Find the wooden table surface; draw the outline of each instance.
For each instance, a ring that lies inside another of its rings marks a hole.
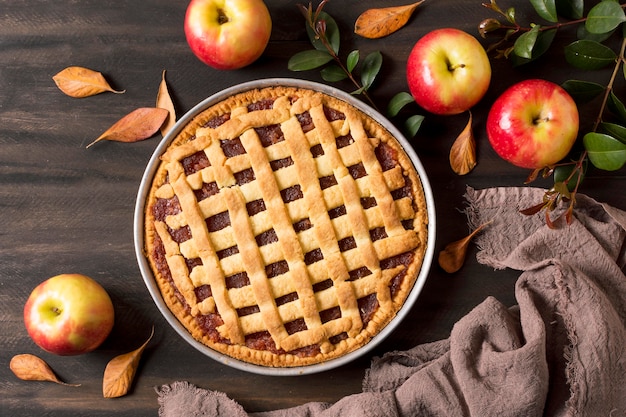
[[[251,411],[272,410],[314,401],[333,401],[360,391],[362,378],[372,356],[448,337],[454,323],[487,296],[494,296],[508,305],[515,303],[513,287],[518,271],[495,271],[476,263],[472,246],[465,268],[454,274],[444,273],[435,263],[416,305],[401,326],[370,354],[341,368],[322,373],[295,377],[260,376],[233,369],[209,359],[185,343],[161,316],[144,285],[135,256],[133,238],[133,210],[142,173],[161,136],[133,144],[107,142],[84,148],[120,117],[138,107],[153,106],[162,71],[167,69],[167,79],[179,116],[213,93],[242,82],[269,77],[290,77],[322,82],[318,71],[294,73],[287,69],[287,60],[296,52],[310,48],[296,1],[267,0],[274,24],[271,40],[262,58],[249,67],[234,71],[217,71],[201,63],[189,50],[182,29],[187,2],[158,0],[58,1],[0,0],[0,415],[20,416],[157,416],[158,404],[154,387],[180,380],[224,392]],[[489,106],[506,87],[522,79],[538,76],[558,83],[576,77],[607,82],[610,70],[584,74],[566,65],[561,47],[555,47],[546,58],[523,68],[513,68],[509,62],[492,60],[494,74],[489,92],[473,111],[479,164],[468,176],[454,175],[448,163],[448,150],[467,120],[467,115],[437,117],[421,112],[426,118],[418,135],[410,140],[425,166],[433,189],[438,221],[436,251],[467,233],[463,195],[467,187],[522,186],[528,172],[499,160],[487,142],[484,126]],[[22,319],[23,305],[31,290],[47,277],[72,271],[92,276],[108,290],[115,305],[116,317],[114,329],[102,346],[92,353],[70,357],[53,356],[39,349],[28,337]],[[342,34],[342,55],[356,48],[363,54],[377,50],[383,52],[383,69],[370,93],[379,107],[384,109],[392,96],[408,89],[405,77],[405,61],[415,41],[432,29],[451,25],[477,35],[477,24],[485,17],[497,17],[481,5],[481,0],[425,1],[404,29],[384,39],[366,40],[351,33],[356,17],[367,8],[397,5],[403,2],[376,0],[331,0],[325,10],[337,20]],[[117,400],[102,398],[102,373],[107,362],[115,356],[137,348],[148,336],[153,325],[156,333],[143,356],[130,394]],[[73,64],[101,71],[115,88],[127,90],[123,95],[105,94],[79,100],[63,95],[56,87],[51,76]],[[79,388],[18,380],[9,369],[9,359],[17,353],[34,353],[46,360],[64,381],[81,384]],[[580,191],[620,208],[626,208],[626,177],[623,170],[611,173],[591,170]],[[500,0],[501,7],[515,6],[521,22],[537,21],[527,0]],[[583,124],[589,126],[597,109],[581,109]],[[560,33],[562,45],[574,39],[572,30]],[[352,92],[352,86],[339,82],[335,86]]]

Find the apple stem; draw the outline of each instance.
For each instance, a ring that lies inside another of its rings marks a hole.
[[[219,8],[218,9],[218,24],[222,25],[230,21],[223,9]]]

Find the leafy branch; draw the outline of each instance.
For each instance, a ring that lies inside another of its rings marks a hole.
[[[534,214],[544,210],[547,224],[555,228],[557,219],[564,217],[568,225],[572,219],[575,196],[584,178],[589,162],[597,169],[608,171],[619,170],[626,162],[626,107],[615,93],[615,84],[620,74],[626,79],[625,55],[626,43],[625,32],[621,32],[621,42],[618,53],[603,43],[619,33],[618,28],[626,22],[625,6],[611,0],[600,2],[589,10],[585,17],[583,0],[560,2],[553,0],[529,0],[539,17],[551,23],[546,25],[532,23],[526,28],[517,22],[514,7],[502,10],[495,0],[483,6],[498,14],[505,22],[492,18],[484,19],[477,27],[482,38],[500,34],[500,39],[488,47],[488,52],[495,52],[496,58],[510,59],[514,66],[527,64],[539,58],[549,50],[559,29],[577,24],[577,39],[565,47],[565,56],[567,63],[581,70],[596,70],[615,65],[606,86],[583,80],[568,80],[562,85],[579,104],[587,103],[602,95],[602,100],[593,127],[582,135],[583,150],[577,157],[572,155],[571,160],[533,171],[525,182],[529,183],[541,176],[545,178],[553,176],[555,185],[544,194],[543,202],[521,211],[526,214]],[[553,221],[550,215],[563,202],[568,203],[568,208]]]
[[[308,7],[300,4],[299,8],[306,20],[307,33],[314,49],[300,52],[291,57],[288,63],[288,69],[295,71],[309,70],[324,67],[321,71],[322,78],[327,81],[340,81],[347,78],[358,88],[351,94],[362,94],[375,109],[377,107],[367,93],[382,66],[382,55],[378,52],[373,52],[366,56],[361,67],[361,84],[353,73],[359,61],[359,51],[355,50],[349,53],[345,65],[339,55],[339,30],[335,21],[323,8],[330,0],[322,0],[315,10],[310,2]],[[414,12],[425,0],[421,0],[411,4],[400,6],[368,9],[360,15],[355,24],[355,33],[366,38],[377,38],[387,36],[403,27]],[[472,129],[471,112],[468,123],[454,143],[450,151],[449,159],[451,166],[455,173],[462,175],[469,173],[476,165],[475,141]],[[400,92],[393,96],[386,109],[387,116],[394,119],[403,108],[416,101],[409,92]],[[414,137],[419,129],[425,117],[420,114],[413,114],[405,120],[403,126],[408,137]]]
[[[315,10],[310,2],[308,7],[301,4],[297,5],[306,19],[306,28],[309,39],[314,49],[298,52],[288,60],[288,69],[292,71],[306,71],[324,67],[321,71],[321,75],[324,80],[330,82],[336,82],[349,79],[356,88],[351,94],[361,95],[376,109],[375,104],[368,93],[382,66],[382,54],[378,51],[371,52],[363,59],[360,69],[360,79],[356,76],[355,72],[360,60],[360,52],[356,50],[351,51],[346,58],[345,62],[339,57],[340,41],[340,35],[338,26],[335,20],[322,9],[329,0],[322,0]]]

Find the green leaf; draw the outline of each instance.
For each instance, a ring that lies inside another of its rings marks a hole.
[[[321,75],[324,80],[328,82],[336,82],[341,81],[347,78],[349,76],[337,65],[333,64],[326,67],[321,70]]]
[[[593,132],[586,134],[583,138],[583,144],[588,153],[589,159],[593,165],[597,168],[608,171],[614,171],[620,169],[626,162],[626,145],[618,140],[608,135]]]
[[[555,29],[545,31],[541,31],[538,36],[533,49],[532,50],[532,55],[530,59],[521,57],[515,53],[511,55],[511,60],[514,66],[519,66],[534,61],[540,57],[549,50],[550,46],[554,40],[557,30]]]
[[[606,122],[601,122],[599,127],[603,132],[613,137],[626,144],[626,127],[618,124]]]
[[[326,28],[325,35],[335,54],[339,54],[340,40],[340,35],[339,28],[335,20],[327,12],[321,11],[318,20],[324,20]],[[306,28],[309,39],[315,49],[321,51],[327,51],[327,49],[322,42],[316,35],[313,29],[307,23]]]
[[[534,25],[531,30],[523,34],[515,41],[514,46],[514,51],[515,55],[525,59],[532,59],[532,54],[539,34],[540,26],[538,25]]]
[[[326,14],[326,20],[327,30],[326,34],[332,48],[335,54],[339,54],[340,44],[340,35],[339,28],[336,22],[330,15]]]
[[[317,50],[308,50],[297,53],[290,58],[288,62],[288,69],[292,71],[304,71],[318,68],[333,60],[332,56],[328,52]]]
[[[550,22],[557,22],[558,20],[557,12],[556,7],[555,0],[530,0],[530,2],[537,13],[540,17]]]
[[[583,17],[584,9],[584,0],[556,0],[556,6],[557,14],[570,19],[579,19]]]
[[[423,121],[425,117],[422,115],[415,115],[408,118],[405,122],[404,126],[408,136],[411,138],[415,136],[419,130]]]
[[[626,21],[626,16],[620,4],[614,1],[602,1],[590,9],[587,16],[587,20],[585,23],[586,29],[591,33],[607,33],[618,27],[621,23]]]
[[[327,52],[327,49],[321,40],[317,36],[314,31],[310,26],[311,25],[307,24],[306,27],[307,34],[310,42],[315,49],[319,51]]]
[[[358,63],[360,58],[360,55],[358,50],[354,50],[352,51],[351,51],[347,58],[346,62],[348,71],[352,74],[352,72]]]
[[[626,108],[622,102],[618,98],[611,90],[607,104],[608,109],[621,120],[621,122],[626,123]]]
[[[510,23],[514,24],[516,23],[515,12],[515,8],[513,7],[511,7],[506,10],[505,15],[507,19]]]
[[[609,38],[616,31],[615,29],[611,31],[604,33],[591,33],[587,30],[585,25],[579,25],[577,29],[577,39],[584,39],[591,40],[599,42],[603,42]]]
[[[410,93],[406,92],[401,92],[393,96],[388,105],[387,110],[387,114],[389,117],[393,117],[397,115],[403,107],[410,103],[414,102],[414,98]]]
[[[356,90],[352,91],[350,94],[354,95],[358,95],[363,93],[365,90],[365,88],[363,87],[361,87]]]
[[[575,80],[567,80],[561,86],[573,97],[575,101],[580,102],[587,102],[597,97],[605,91],[605,87],[603,85],[596,83],[587,81]]]
[[[567,188],[570,192],[575,190],[578,183],[582,182],[585,176],[586,164],[583,167],[583,172],[579,171],[573,175],[572,173],[576,168],[576,164],[569,164],[567,165],[560,165],[555,167],[553,177],[555,183],[563,183],[567,182]],[[570,175],[573,177],[567,181]]]
[[[554,191],[555,191],[563,196],[563,197],[570,198],[571,196],[568,186],[563,182],[555,182],[554,185]]]
[[[362,87],[365,91],[369,89],[373,83],[382,66],[382,54],[378,51],[376,51],[371,53],[366,56],[363,62],[363,66],[361,70],[361,79]]]
[[[612,49],[598,42],[590,40],[579,40],[570,44],[565,47],[565,57],[568,63],[579,69],[590,70],[596,70],[607,66],[615,62],[617,56]]]

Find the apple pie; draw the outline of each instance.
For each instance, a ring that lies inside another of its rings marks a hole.
[[[203,110],[185,125],[162,153],[145,202],[145,252],[160,292],[169,309],[196,340],[219,352],[244,362],[271,367],[291,367],[309,365],[337,358],[364,345],[383,329],[401,308],[413,286],[424,261],[427,242],[428,218],[423,184],[418,173],[402,146],[383,126],[351,104],[324,93],[301,87],[265,87],[235,94]]]

